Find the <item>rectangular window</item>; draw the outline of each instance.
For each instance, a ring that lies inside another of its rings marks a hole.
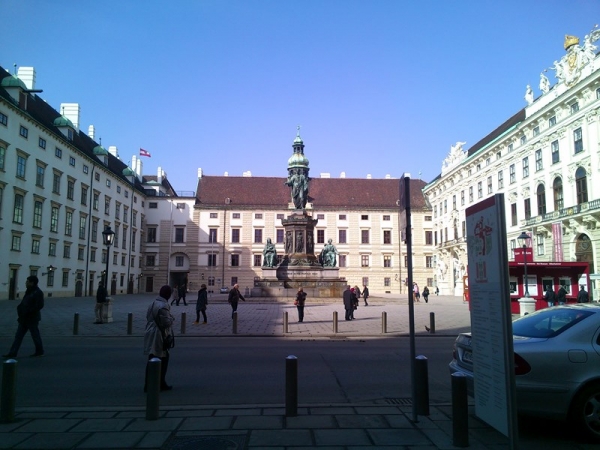
[[[84,260],[84,255],[85,249],[83,247],[79,247],[78,250],[78,260]]]
[[[15,194],[14,199],[13,218],[13,222],[18,224],[22,224],[23,222],[24,199],[24,196],[21,194]]]
[[[120,220],[120,210],[121,204],[119,202],[115,202],[115,218],[116,220]]]
[[[511,164],[509,167],[509,170],[510,184],[512,184],[516,183],[516,168],[515,164]]]
[[[0,170],[4,170],[5,168],[5,162],[6,152],[6,148],[0,144]]]
[[[426,256],[425,260],[427,269],[428,268],[433,268],[433,256]]]
[[[279,243],[283,243],[284,241],[284,230],[282,229],[277,229],[276,232],[276,242]]]
[[[8,117],[5,114],[1,113],[0,114],[0,124],[6,126],[7,126],[8,121]]]
[[[428,245],[433,245],[433,232],[428,230],[429,231],[425,231],[425,244]]]
[[[47,277],[47,287],[53,287],[54,283],[54,272],[52,271],[53,272],[48,272]]]
[[[82,169],[84,174],[88,174],[89,172],[89,167],[87,165],[83,165]]]
[[[570,108],[571,114],[577,113],[579,110],[579,106],[578,102],[575,102],[571,104]]]
[[[472,203],[474,199],[473,194],[474,190],[473,192],[473,187],[471,187],[473,186],[469,187],[469,202]]]
[[[111,186],[111,181],[112,180],[108,179],[106,181],[106,186],[110,188]]]
[[[361,244],[369,244],[369,230],[361,230]]]
[[[263,230],[261,229],[255,229],[254,232],[254,243],[262,243],[263,239]]]
[[[157,209],[158,207],[158,203],[156,202],[149,202],[149,209]]]
[[[79,231],[79,239],[85,239],[86,232],[87,218],[84,216],[80,216]]]
[[[537,149],[535,153],[535,161],[536,171],[539,171],[543,169],[542,155],[542,151],[541,149]]]
[[[99,193],[95,191],[94,190],[93,197],[93,209],[97,211],[99,210]]]
[[[525,145],[527,141],[527,137],[524,135],[520,137],[520,145]]]
[[[347,218],[346,214],[340,214],[338,218],[338,220],[341,220],[339,221],[343,220],[343,221],[347,220]]]
[[[582,130],[583,129],[579,128],[573,131],[574,146],[574,150],[575,154],[579,153],[583,151]]]
[[[544,255],[545,251],[544,239],[544,235],[542,234],[538,234],[536,235],[536,239],[537,255],[539,256]]]
[[[369,255],[363,255],[365,254],[361,255],[361,267],[369,267]]]
[[[254,254],[256,255],[253,255],[253,265],[256,267],[260,267],[262,263],[262,255],[258,254]]]
[[[26,169],[26,159],[25,157],[21,155],[17,155],[17,160],[16,177],[18,178],[25,179]]]
[[[31,253],[35,254],[39,254],[40,252],[40,240],[37,238],[33,238],[32,243],[32,248]]]
[[[42,224],[42,207],[43,205],[41,201],[37,200],[34,202],[33,223],[33,227],[36,228],[41,228]]]
[[[453,210],[454,210],[458,209],[456,207],[456,195],[453,195],[452,198]]]
[[[37,167],[36,176],[36,186],[44,188],[44,183],[45,167],[43,166],[38,165]]]
[[[263,214],[261,213],[256,213],[255,215],[255,219],[260,220],[264,219],[263,218]]]
[[[369,216],[367,215],[361,215],[361,220],[369,220]]]
[[[556,125],[556,116],[551,116],[553,117],[550,117],[548,122],[549,128],[550,128]]]
[[[68,271],[64,271],[62,274],[62,287],[68,287],[69,277],[69,273]]]
[[[49,256],[56,256],[56,243],[54,242],[50,242],[49,245]]]
[[[212,219],[217,219],[218,217],[218,213],[212,212],[209,214],[209,217]]]
[[[325,219],[325,215],[323,214],[317,214],[317,219],[319,220],[323,220]]]
[[[50,232],[58,232],[59,209],[59,208],[55,206],[54,205],[51,209]]]
[[[341,244],[346,244],[347,242],[347,230],[343,229],[339,229],[341,230],[338,230],[338,243]]]
[[[389,215],[383,215],[383,221],[389,221],[391,220],[391,216]]]
[[[231,254],[231,266],[234,267],[238,267],[240,264],[240,255],[238,254]]]
[[[215,267],[217,264],[217,255],[213,253],[208,255],[208,266]]]
[[[208,242],[211,243],[216,243],[218,238],[217,229],[218,228],[210,228],[209,231],[209,238]],[[153,241],[151,242],[156,242],[154,241]]]
[[[559,150],[559,142],[560,141],[556,140],[551,143],[551,148],[552,164],[556,164],[560,161]]]
[[[92,242],[97,242],[98,228],[98,220],[94,219],[92,222],[92,227],[91,238]]]
[[[392,260],[392,256],[390,255],[384,255],[384,266],[385,268],[389,268],[392,267],[391,264]]]
[[[88,188],[84,186],[82,186],[81,189],[81,204],[85,206],[87,205],[87,198]]]
[[[384,230],[383,233],[383,243],[386,244],[391,244],[391,230]]]
[[[481,199],[483,195],[482,183],[480,180],[477,185],[478,193],[478,198]]]
[[[284,219],[284,214],[277,214],[276,217],[277,220],[281,220]]]
[[[74,200],[74,193],[75,181],[71,179],[68,179],[67,190],[67,198],[70,200]]]
[[[240,229],[236,228],[235,228],[231,230],[231,242],[234,243],[239,243],[240,241]]]
[[[105,197],[105,205],[104,210],[106,215],[109,215],[110,213],[110,204],[111,200],[110,197],[106,196]]]
[[[492,194],[493,192],[492,178],[490,175],[487,179],[487,192],[488,194]]]
[[[28,138],[28,129],[25,127],[21,125],[20,128],[20,136],[26,139]]]
[[[241,218],[241,214],[239,213],[232,213],[232,218],[235,219],[239,219]]]
[[[325,230],[319,229],[321,230],[317,230],[317,243],[320,244],[324,243],[325,241]]]
[[[90,252],[90,260],[91,262],[95,262],[96,260],[96,249],[91,249]]]
[[[58,194],[60,194],[60,190],[61,174],[56,172],[54,172],[53,177],[53,187],[52,192]]]
[[[146,255],[146,266],[151,267],[155,266],[155,255]]]
[[[391,287],[391,278],[389,277],[384,277],[384,287]]]
[[[533,130],[533,136],[537,136],[541,133],[540,132],[539,126],[536,126]]]
[[[184,265],[184,257],[182,256],[176,256],[175,265],[177,267],[183,267]]]
[[[63,257],[66,258],[70,258],[70,252],[71,246],[72,245],[64,243],[63,253]]]
[[[65,231],[65,235],[70,236],[71,236],[72,232],[72,228],[73,222],[72,224],[73,218],[73,213],[72,211],[68,211],[66,212]]]
[[[339,267],[347,267],[347,255],[339,255]]]
[[[13,235],[12,238],[11,250],[14,251],[20,251],[21,249],[21,236],[19,235]]]
[[[69,159],[69,165],[75,167],[76,163],[76,161],[74,157],[70,156]]]
[[[511,225],[513,226],[517,226],[518,222],[517,213],[517,205],[516,203],[512,203],[511,206]]]
[[[531,203],[530,198],[528,198],[524,200],[525,219],[527,220],[531,218]]]
[[[502,189],[503,187],[503,172],[502,170],[498,172],[498,189]]]
[[[58,147],[56,147],[55,150],[55,156],[60,159],[62,158],[62,149],[61,149]]]
[[[465,193],[463,189],[460,194],[461,200],[461,206],[464,206],[465,204]]]
[[[522,159],[523,178],[527,178],[529,175],[529,159],[530,158],[526,157]]]
[[[128,216],[129,208],[125,206],[123,209],[123,222],[127,223],[128,221]]]

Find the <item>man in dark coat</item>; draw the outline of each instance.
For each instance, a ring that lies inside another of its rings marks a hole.
[[[578,295],[577,300],[578,303],[588,303],[589,301],[589,295],[587,291],[585,290],[585,286],[581,285]]]
[[[239,290],[239,285],[235,284],[231,290],[230,290],[228,298],[228,301],[232,308],[232,320],[234,317],[234,315],[237,311],[238,304],[239,300],[245,301],[245,299],[242,295]]]
[[[349,285],[348,285],[343,293],[343,300],[345,311],[345,320],[351,320],[351,318],[353,311],[354,305],[353,300],[353,296]]]
[[[38,327],[39,322],[41,319],[41,310],[44,306],[44,297],[43,293],[38,286],[39,281],[37,277],[32,275],[27,278],[26,283],[26,291],[21,302],[17,307],[18,319],[18,326],[13,343],[8,354],[3,355],[4,358],[15,358],[17,354],[25,334],[29,331],[34,342],[35,348],[35,353],[29,356],[35,357],[44,356],[44,349]]]
[[[562,285],[561,285],[557,293],[556,297],[559,305],[564,305],[566,302],[566,298],[567,292],[564,286]]]
[[[103,311],[103,307],[107,300],[108,295],[107,291],[102,282],[101,281],[97,289],[96,298],[96,302],[95,311],[96,319],[95,324],[103,324],[103,319],[102,315]]]
[[[186,299],[186,293],[187,289],[185,284],[181,284],[178,288],[178,300],[177,298],[176,304],[178,307],[180,300],[183,300],[184,305],[187,306]]]

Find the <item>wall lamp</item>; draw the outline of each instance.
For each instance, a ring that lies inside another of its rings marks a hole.
[[[54,272],[56,269],[57,268],[51,265],[47,267],[47,272],[42,273],[42,276],[48,275],[50,273]]]

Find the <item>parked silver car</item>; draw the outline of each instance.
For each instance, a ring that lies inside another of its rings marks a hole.
[[[595,440],[600,441],[600,305],[596,303],[559,306],[543,309],[517,319],[513,323],[513,334],[517,408],[520,414],[571,421],[582,433]],[[461,372],[466,373],[469,395],[473,396],[473,371],[471,333],[461,333],[454,343],[453,359],[449,365],[450,373]]]

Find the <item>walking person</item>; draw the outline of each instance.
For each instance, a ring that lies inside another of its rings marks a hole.
[[[556,297],[559,305],[564,305],[566,302],[566,298],[567,292],[564,286],[562,285],[561,285],[557,293]]]
[[[172,287],[172,299],[170,303],[171,306],[175,303],[177,307],[179,305],[178,288],[177,284],[173,289]]]
[[[108,295],[107,291],[102,282],[100,282],[97,290],[96,297],[95,314],[96,320],[93,324],[103,324],[103,307],[107,300]]]
[[[187,306],[186,299],[186,294],[187,288],[185,284],[181,284],[178,288],[178,298],[176,304],[178,307],[180,301],[183,300],[184,306]]]
[[[194,323],[195,325],[199,324],[199,318],[201,312],[204,320],[202,324],[207,324],[207,318],[206,311],[208,302],[207,289],[206,284],[201,284],[201,288],[198,292],[198,297],[196,307],[196,320]]]
[[[415,282],[413,282],[413,301],[420,302],[420,296],[418,284]]]
[[[144,388],[145,393],[147,390],[147,382],[149,367],[149,361],[155,357],[161,359],[160,390],[165,391],[171,390],[172,386],[167,384],[166,379],[166,375],[168,368],[170,355],[169,350],[173,345],[173,333],[172,326],[175,320],[174,316],[170,313],[170,306],[168,301],[172,293],[172,288],[168,285],[164,285],[160,290],[159,297],[155,299],[148,309],[146,318],[147,322],[144,338],[144,353],[148,355]]]
[[[25,335],[29,330],[35,346],[35,353],[30,357],[39,357],[44,355],[44,350],[38,326],[41,319],[41,310],[44,306],[44,297],[43,293],[38,286],[39,281],[37,277],[32,275],[26,278],[26,291],[21,302],[17,307],[18,321],[18,325],[14,340],[8,354],[3,355],[4,358],[16,358]]]
[[[589,301],[589,295],[587,291],[585,290],[585,286],[581,284],[577,299],[578,304],[579,303],[588,303]]]
[[[437,297],[439,294],[439,287],[436,286],[435,293]]]
[[[351,320],[354,320],[355,319],[354,315],[354,311],[357,309],[358,305],[358,299],[355,288],[351,288],[350,291],[351,291],[352,307],[350,316]]]
[[[232,309],[232,319],[234,318],[234,314],[238,311],[237,310],[239,300],[245,301],[245,298],[244,298],[239,290],[239,285],[236,283],[230,291],[229,294],[228,299],[228,303],[231,305]]]
[[[544,296],[544,300],[547,301],[548,307],[553,307],[556,300],[556,296],[554,291],[552,287],[552,285],[547,285],[546,288],[546,292]]]
[[[428,288],[426,285],[423,291],[423,297],[426,303],[428,303],[428,298],[430,293]]]
[[[363,291],[362,291],[364,302],[364,306],[368,306],[368,304],[367,300],[369,296],[369,291],[367,286],[365,284],[363,287]]]
[[[349,284],[348,286],[347,284],[346,289],[343,293],[343,302],[345,310],[345,319],[346,321],[351,320],[351,314],[353,310],[353,306],[352,295]]]
[[[299,287],[294,304],[297,306],[298,314],[298,322],[303,322],[304,314],[304,310],[305,302],[307,294],[304,292],[302,287]]]

